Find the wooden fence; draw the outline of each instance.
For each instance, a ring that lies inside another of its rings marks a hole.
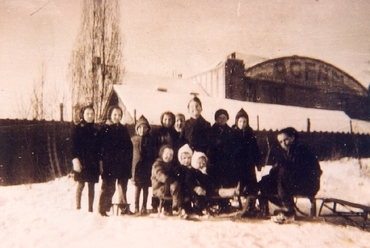
[[[23,184],[43,182],[67,175],[72,170],[71,157],[71,134],[73,123],[67,122],[12,120],[0,120],[0,185],[6,185]],[[311,147],[320,160],[330,160],[339,159],[343,157],[370,157],[370,135],[347,134],[343,133],[311,132],[300,132],[300,139],[305,143]],[[270,146],[271,152],[269,157],[266,161],[268,165],[274,156],[275,149],[278,145],[276,138],[277,131],[267,130],[255,131],[263,158],[265,157]],[[131,135],[133,135],[134,129],[133,125],[128,126]]]

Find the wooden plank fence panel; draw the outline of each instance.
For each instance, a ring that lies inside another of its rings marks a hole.
[[[12,120],[0,120],[0,185],[9,185],[27,183],[45,182],[68,174],[72,170],[71,157],[71,134],[74,123],[66,122],[44,121]],[[341,133],[317,132],[299,132],[300,139],[312,148],[313,152],[318,156],[319,160],[328,160],[339,159],[343,157],[354,157],[359,158],[366,157],[370,157],[370,135]],[[278,154],[276,149],[279,145],[276,139],[277,131],[269,130],[260,130],[255,132],[261,152],[261,156],[265,159],[265,164],[271,164]],[[134,135],[134,125],[128,125],[130,135]]]

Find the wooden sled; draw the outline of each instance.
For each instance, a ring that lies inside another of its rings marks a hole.
[[[370,215],[370,206],[367,206],[339,199],[333,198],[317,198],[322,201],[319,211],[318,217],[342,217],[354,225],[364,230],[370,223],[368,223],[368,219]],[[330,210],[330,213],[323,213],[323,208]]]

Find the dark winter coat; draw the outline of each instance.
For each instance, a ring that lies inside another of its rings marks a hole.
[[[142,187],[147,187],[151,186],[151,174],[152,166],[155,160],[156,154],[152,142],[152,137],[148,134],[143,136],[136,135],[132,138],[133,148],[133,152],[132,175],[132,180],[134,185]]]
[[[198,186],[202,187],[205,191],[206,189],[206,196],[210,197],[216,195],[217,195],[216,190],[216,186],[212,177],[207,174],[204,174],[199,170],[192,168],[191,171],[191,175],[190,179],[193,181],[189,182],[189,183],[193,189]]]
[[[231,152],[233,148],[232,145],[232,129],[227,125],[221,126],[216,123],[210,128],[210,145],[207,154],[208,159],[209,157],[209,164],[208,171],[211,176],[216,180],[218,184],[226,187],[228,186],[228,179],[226,176],[231,168]]]
[[[156,151],[156,155],[158,155],[158,153],[162,145],[170,145],[173,149],[175,154],[173,155],[175,156],[178,149],[178,140],[179,136],[177,132],[174,128],[174,127],[167,128],[167,127],[162,126],[157,129],[153,131],[153,136],[154,146]]]
[[[119,123],[120,124],[105,124],[102,128],[100,132],[100,136],[101,152],[100,158],[103,162],[103,171],[102,178],[128,179],[131,178],[132,163],[133,151],[133,147],[129,133],[127,127]]]
[[[278,165],[280,167],[279,172],[279,179],[284,186],[285,189],[289,189],[293,195],[297,194],[306,195],[315,195],[320,188],[320,178],[322,173],[319,162],[317,158],[305,145],[299,143],[295,143],[290,147],[288,152],[283,152],[284,156],[281,160]]]
[[[95,128],[93,123],[89,123],[82,121],[74,127],[72,137],[72,158],[78,158],[82,166],[82,171],[79,173],[75,171],[74,180],[82,182],[93,182],[97,183],[99,179],[99,163],[98,154],[99,150],[98,143],[97,129]]]
[[[193,182],[192,173],[191,174],[192,169],[178,163],[173,169],[173,172],[180,186],[180,192],[183,198],[184,197],[190,197],[192,192],[192,186],[193,184],[189,182]]]
[[[259,166],[260,160],[260,151],[257,142],[257,140],[251,128],[247,128],[246,130],[241,130],[235,127],[234,126],[233,133],[233,144],[232,163],[234,166],[234,183],[241,181],[247,185],[251,185],[251,187],[255,187],[256,182],[256,178],[255,167]]]
[[[258,146],[257,139],[252,129],[249,125],[249,118],[246,112],[242,108],[237,114],[235,120],[235,124],[233,127],[233,142],[232,163],[235,167],[234,173],[234,183],[240,182],[245,189],[241,188],[244,194],[255,194],[257,190],[257,182],[256,177],[255,168],[260,165],[260,151]],[[247,126],[243,131],[237,127],[238,118],[243,117],[247,118]]]
[[[209,134],[211,126],[209,122],[208,122],[201,116],[196,119],[191,118],[185,121],[184,129],[183,130],[185,139],[193,151],[197,151],[206,153],[208,149],[209,145]]]

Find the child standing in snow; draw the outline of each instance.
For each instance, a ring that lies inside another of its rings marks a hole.
[[[224,109],[220,109],[215,112],[215,122],[212,126],[210,130],[210,145],[207,153],[209,160],[209,174],[215,179],[215,183],[217,183],[218,187],[222,187],[226,188],[233,187],[232,183],[230,179],[233,175],[230,173],[231,161],[231,157],[230,155],[233,148],[232,145],[232,129],[227,123],[229,116],[228,112]]]
[[[112,204],[112,198],[116,189],[116,181],[118,185],[118,199],[121,209],[121,214],[130,214],[129,204],[127,202],[126,194],[128,181],[131,177],[133,151],[133,147],[127,127],[121,124],[120,122],[122,118],[123,112],[121,108],[117,106],[109,107],[108,114],[108,120],[102,128],[100,133],[101,151],[101,161],[100,161],[102,173],[102,182],[100,199],[99,204],[99,213],[103,216],[108,216],[106,212],[109,211]]]
[[[94,109],[90,106],[82,108],[80,115],[81,121],[75,126],[72,137],[72,147],[74,178],[77,182],[76,197],[76,208],[81,209],[81,196],[86,182],[88,186],[88,211],[93,212],[93,206],[95,190],[94,189],[95,185],[99,180],[99,172],[98,147],[97,130],[94,126],[94,122],[95,114]]]
[[[209,144],[209,139],[210,123],[205,120],[201,114],[202,110],[202,103],[198,97],[193,97],[190,101],[188,105],[188,110],[190,115],[191,115],[190,119],[186,120],[183,132],[185,139],[193,151],[207,152]]]
[[[166,205],[164,207],[164,211],[165,215],[172,215],[172,210],[178,211],[180,202],[179,201],[179,184],[173,171],[173,157],[174,151],[170,145],[163,145],[160,149],[159,156],[152,166],[152,174],[151,178],[152,184],[153,196],[162,199],[165,197],[172,196],[172,206]]]
[[[239,183],[239,196],[247,196],[247,203],[242,216],[245,217],[251,214],[255,211],[255,197],[258,191],[255,168],[257,167],[260,171],[260,151],[257,142],[257,140],[252,129],[249,125],[249,116],[242,108],[237,114],[235,118],[235,124],[233,127],[233,150],[232,157],[235,168],[234,174],[235,176],[234,186]]]
[[[151,136],[150,135],[150,130],[151,128],[147,119],[142,115],[137,122],[135,127],[136,135],[132,137],[133,149],[132,177],[132,182],[135,186],[135,213],[143,215],[147,214],[147,208],[148,190],[151,185],[151,171],[153,163],[155,159],[154,153],[155,154]],[[143,191],[143,200],[142,205],[141,212],[139,212],[139,203],[141,191]]]

